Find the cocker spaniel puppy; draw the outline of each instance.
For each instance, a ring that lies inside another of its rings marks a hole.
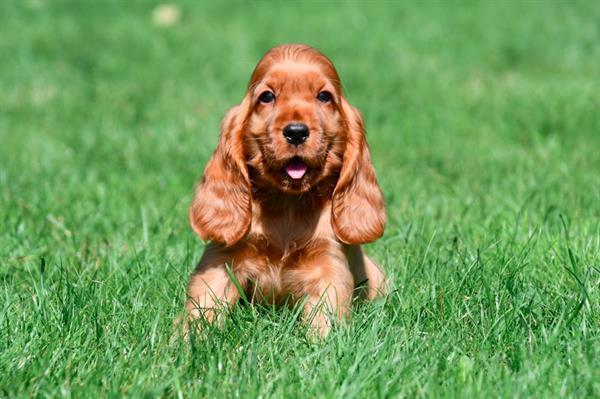
[[[228,111],[222,123],[220,141],[199,182],[189,214],[192,227],[201,238],[210,242],[190,279],[186,309],[191,320],[202,316],[212,322],[219,307],[236,303],[243,291],[249,300],[278,304],[302,301],[306,318],[321,335],[326,335],[333,319],[344,319],[357,287],[361,297],[374,298],[385,290],[384,276],[377,266],[362,252],[360,245],[376,240],[383,234],[386,221],[384,202],[371,162],[361,114],[344,99],[339,77],[332,62],[317,50],[305,45],[282,45],[267,52],[255,68],[243,101]]]

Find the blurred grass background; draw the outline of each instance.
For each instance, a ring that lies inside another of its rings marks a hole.
[[[0,396],[89,396],[324,397],[467,396],[600,397],[599,293],[600,273],[600,7],[594,1],[346,2],[175,2],[167,6],[155,1],[3,1],[0,8]],[[309,341],[293,310],[235,308],[223,329],[208,329],[203,341],[191,346],[182,342],[168,343],[173,318],[181,310],[187,278],[203,248],[188,227],[187,215],[192,189],[215,145],[221,116],[241,99],[253,67],[264,52],[277,43],[305,42],[320,49],[336,63],[350,101],[364,113],[374,161],[387,202],[390,222],[384,238],[366,249],[386,270],[396,290],[384,301],[355,310],[352,323],[319,344]]]

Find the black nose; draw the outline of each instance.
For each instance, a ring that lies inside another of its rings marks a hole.
[[[286,126],[283,130],[283,134],[286,139],[289,143],[297,146],[303,143],[307,139],[309,135],[309,131],[308,126],[302,123],[293,123]]]

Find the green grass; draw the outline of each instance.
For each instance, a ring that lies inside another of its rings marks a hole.
[[[304,3],[292,8],[284,3],[181,2],[181,20],[171,28],[153,25],[154,2],[5,0],[0,5],[0,397],[317,397],[600,397],[600,6],[595,1],[555,2],[341,3]],[[354,309],[351,324],[335,330],[324,342],[312,341],[294,311],[238,307],[231,312],[223,328],[207,328],[201,341],[169,343],[174,317],[182,310],[186,281],[204,246],[188,227],[187,212],[193,187],[215,145],[219,121],[228,107],[241,100],[250,72],[264,51],[282,42],[305,42],[320,48],[335,61],[351,102],[365,114],[374,161],[387,202],[390,223],[383,238],[366,249],[386,269],[395,290],[382,301]]]

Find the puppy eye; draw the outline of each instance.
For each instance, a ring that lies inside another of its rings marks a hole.
[[[260,102],[265,103],[271,103],[275,101],[275,94],[270,91],[264,91],[264,92],[260,94],[259,99]]]
[[[332,94],[330,92],[326,91],[322,91],[318,93],[317,98],[320,101],[324,103],[330,102],[332,98]]]

